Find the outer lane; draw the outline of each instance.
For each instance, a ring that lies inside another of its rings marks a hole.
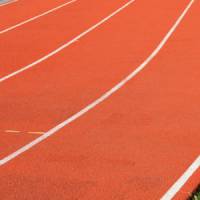
[[[100,1],[96,1],[87,0],[83,1],[78,1],[58,10],[57,11],[25,25],[9,32],[0,35],[0,51],[4,52],[0,56],[1,63],[0,74],[1,77],[10,73],[27,65],[44,56],[68,41],[76,36],[85,30],[89,27],[96,23],[116,9],[123,5],[126,1],[122,0],[109,2],[108,4],[106,0]]]

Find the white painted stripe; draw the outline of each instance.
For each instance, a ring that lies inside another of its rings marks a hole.
[[[58,53],[69,46],[73,43],[80,39],[81,38],[95,29],[107,21],[111,18],[113,17],[128,6],[136,0],[130,0],[129,2],[124,5],[108,16],[91,27],[77,36],[73,39],[66,43],[50,53],[41,58],[30,64],[12,73],[1,78],[0,77],[0,82],[2,82],[21,73],[27,70],[44,61]]]
[[[84,108],[67,119],[48,131],[41,136],[24,146],[19,149],[13,153],[0,160],[0,166],[5,164],[11,160],[15,158],[24,152],[48,138],[50,136],[54,134],[61,129],[72,122],[88,112],[89,111],[105,100],[127,83],[130,80],[134,77],[141,71],[145,68],[148,63],[157,55],[166,43],[170,37],[176,29],[194,2],[196,0],[191,0],[183,12],[169,31],[159,44],[157,47],[143,63],[139,66],[130,74],[126,77],[120,82],[93,102]],[[132,2],[134,1],[130,1],[126,6]]]
[[[162,200],[170,200],[174,198],[178,191],[180,191],[180,190],[189,179],[200,167],[200,155],[189,167],[184,173],[172,186],[164,195],[161,199]]]
[[[2,34],[17,28],[28,23],[33,21],[43,16],[47,15],[60,9],[68,5],[77,1],[78,0],[72,0],[70,1],[65,3],[52,9],[47,11],[43,13],[28,19],[17,24],[5,29],[0,31],[0,34]]]
[[[0,7],[2,7],[9,4],[13,3],[18,1],[19,0],[15,0],[5,3],[0,4]]]

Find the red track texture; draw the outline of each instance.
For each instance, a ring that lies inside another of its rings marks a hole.
[[[139,74],[115,94],[82,117],[65,127],[49,138],[18,157],[2,166],[0,170],[0,188],[1,200],[12,200],[16,199],[25,200],[45,199],[72,200],[107,200],[160,199],[163,195],[194,161],[200,152],[199,144],[200,114],[199,108],[200,94],[199,82],[200,70],[199,66],[200,38],[199,16],[200,8],[200,1],[196,1],[167,44],[159,53],[155,59]],[[80,110],[100,96],[124,78],[147,58],[170,29],[188,3],[188,0],[172,0],[168,1],[152,0],[137,0],[114,17],[67,48],[41,63],[26,71],[0,83],[0,160],[39,136],[26,132],[35,131],[47,131]],[[7,75],[31,63],[52,51],[87,29],[126,3],[124,0],[80,0],[55,12],[6,33],[0,35],[0,77]],[[0,8],[0,30],[4,29],[61,4],[66,1],[38,1],[19,0],[18,2]],[[195,173],[195,181],[185,185],[175,199],[184,199],[183,194],[187,194],[200,179],[199,173]],[[21,133],[9,133],[5,130],[19,130]]]

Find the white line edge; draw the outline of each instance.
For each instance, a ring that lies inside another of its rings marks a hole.
[[[58,10],[59,9],[63,8],[64,7],[77,1],[78,0],[73,0],[69,1],[54,8],[47,11],[43,13],[28,19],[17,24],[5,29],[0,31],[0,34],[2,34],[17,28],[28,23],[33,21],[41,17],[49,14]]]
[[[200,155],[189,167],[183,174],[170,188],[164,195],[160,200],[170,200],[174,198],[175,196],[185,184],[190,178],[200,167]]]

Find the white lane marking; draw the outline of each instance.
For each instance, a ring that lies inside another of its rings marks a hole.
[[[174,24],[166,35],[158,45],[156,48],[144,62],[139,66],[130,74],[126,77],[120,82],[100,97],[84,108],[67,119],[48,131],[41,136],[37,138],[31,142],[9,155],[0,160],[0,166],[5,164],[11,160],[15,158],[24,152],[48,138],[50,136],[54,134],[61,129],[72,122],[80,117],[92,109],[105,100],[127,83],[130,80],[134,77],[141,71],[145,68],[145,67],[160,51],[166,43],[170,37],[176,29],[194,2],[196,0],[191,0],[190,2]],[[130,0],[129,5],[131,1]]]
[[[9,4],[13,3],[18,1],[19,0],[15,0],[5,3],[0,4],[0,7],[2,7]]]
[[[128,6],[136,0],[130,0],[129,2],[125,4],[114,12],[112,13],[108,16],[103,19],[88,29],[77,36],[73,39],[66,43],[50,53],[41,58],[30,64],[10,74],[0,78],[0,82],[2,82],[12,77],[17,75],[18,74],[22,73],[23,71],[27,70],[40,63],[46,60],[54,55],[58,53],[69,46],[73,43],[78,41],[81,38],[101,25],[117,14]]]
[[[43,13],[36,16],[28,19],[17,24],[5,29],[0,31],[0,34],[2,34],[17,28],[23,25],[33,21],[41,17],[49,14],[68,5],[77,1],[78,0],[70,0],[72,1],[67,2],[56,7]]]
[[[175,196],[180,190],[189,179],[200,167],[200,155],[189,167],[184,173],[171,187],[164,195],[160,200],[170,200],[174,198]]]

